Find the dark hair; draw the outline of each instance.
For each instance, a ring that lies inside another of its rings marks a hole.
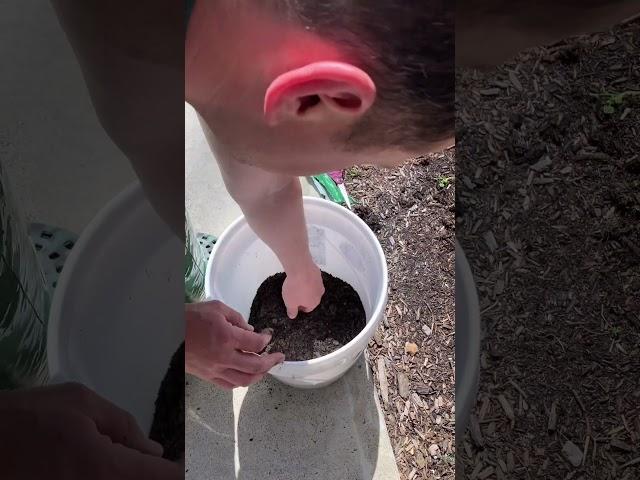
[[[367,146],[393,146],[417,151],[431,143],[444,140],[453,136],[454,128],[455,71],[454,2],[445,0],[271,0],[292,18],[318,34],[331,40],[349,50],[360,62],[359,66],[371,76],[376,85],[378,94],[375,104],[344,140],[350,148],[358,149]]]

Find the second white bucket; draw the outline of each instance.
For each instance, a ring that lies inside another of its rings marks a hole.
[[[286,384],[302,388],[315,388],[327,385],[338,379],[352,366],[363,351],[383,317],[387,301],[388,274],[385,256],[375,235],[359,217],[347,209],[324,199],[304,197],[304,208],[309,238],[309,246],[314,260],[321,269],[349,283],[358,292],[368,319],[365,328],[345,346],[323,357],[304,361],[287,361],[273,368],[269,373]],[[281,264],[275,255],[252,231],[244,217],[240,217],[225,230],[216,243],[209,260],[205,278],[206,298],[219,300],[241,313],[246,319],[249,315],[251,304],[259,286],[269,276],[282,271]]]

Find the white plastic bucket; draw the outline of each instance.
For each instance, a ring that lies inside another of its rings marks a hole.
[[[349,210],[326,200],[304,196],[303,200],[311,253],[314,260],[322,270],[347,282],[357,291],[363,304],[367,319],[367,325],[356,337],[343,347],[323,357],[304,361],[287,361],[273,368],[269,373],[285,384],[303,388],[312,388],[325,386],[340,378],[355,362],[366,346],[383,317],[387,301],[388,276],[385,257],[377,238],[365,223]],[[252,231],[244,217],[240,217],[225,230],[216,243],[209,260],[205,277],[205,290],[207,298],[220,300],[248,318],[252,301],[260,284],[268,277],[283,270],[276,256]]]
[[[462,248],[456,239],[455,252],[455,274],[456,342],[455,347],[456,367],[455,376],[456,428],[456,439],[463,439],[471,411],[476,402],[479,374],[481,333],[480,324],[480,311],[476,288],[472,272]]]
[[[146,199],[139,184],[134,183],[106,205],[83,231],[66,262],[55,291],[48,327],[47,352],[51,383],[74,381],[82,383],[132,414],[145,432],[149,432],[154,412],[154,405],[161,382],[169,366],[170,359],[184,338],[183,302],[184,296],[184,257],[175,253],[184,251],[179,241],[158,217]]]

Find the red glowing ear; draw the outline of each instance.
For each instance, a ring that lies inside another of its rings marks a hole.
[[[327,61],[312,63],[282,74],[272,81],[265,94],[264,103],[264,114],[267,123],[272,126],[289,119],[322,119],[328,115],[357,118],[369,109],[375,100],[376,90],[375,85],[369,76],[362,70],[348,63]]]

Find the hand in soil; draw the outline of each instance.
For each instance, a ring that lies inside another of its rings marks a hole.
[[[285,273],[280,273],[266,279],[259,287],[251,306],[250,323],[260,330],[268,328],[273,331],[273,338],[266,351],[282,351],[289,360],[296,361],[317,358],[333,352],[353,339],[364,327],[366,323],[365,311],[357,292],[347,283],[322,271],[322,280],[326,290],[318,307],[309,313],[303,313],[295,320],[288,318],[285,306],[279,294],[285,281]]]
[[[296,318],[300,311],[307,313],[313,311],[320,303],[325,291],[320,269],[313,263],[312,263],[299,272],[291,273],[287,273],[286,278],[282,286],[282,298],[286,307],[287,316],[292,319]]]
[[[15,480],[48,479],[72,480],[99,479],[130,479],[151,478],[161,480],[176,480],[184,478],[184,469],[178,465],[161,458],[162,446],[146,438],[131,415],[79,384],[65,384],[20,391],[0,392],[0,438],[5,439],[0,450],[0,463],[3,477]]]
[[[218,301],[211,301],[186,305],[185,310],[186,330],[185,341],[186,345],[185,360],[185,368],[187,372],[225,389],[231,389],[238,386],[247,386],[257,382],[274,366],[284,361],[284,355],[280,353],[260,354],[271,340],[270,333],[256,333],[238,312]]]

